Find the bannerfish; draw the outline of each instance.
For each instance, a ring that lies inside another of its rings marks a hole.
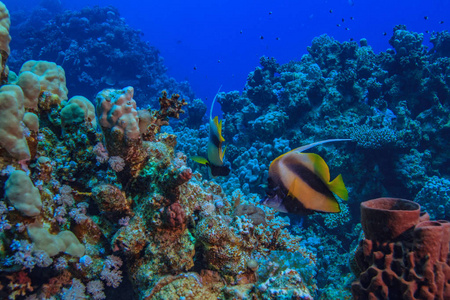
[[[207,165],[209,168],[209,172],[212,177],[221,176],[225,176],[229,175],[230,171],[228,167],[223,165],[223,160],[226,148],[222,151],[222,144],[225,140],[222,135],[222,119],[219,123],[218,116],[212,119],[212,113],[213,109],[217,96],[220,91],[220,87],[219,90],[213,100],[210,111],[210,115],[209,126],[210,130],[209,135],[209,139],[207,149],[207,158],[199,156],[192,156],[191,159],[199,163]]]
[[[335,195],[345,200],[348,200],[348,192],[345,186],[341,175],[338,175],[334,180],[330,182],[330,176],[329,167],[319,155],[312,153],[301,153],[304,151],[318,145],[330,142],[343,141],[351,141],[351,139],[330,139],[317,142],[297,148],[282,155],[273,160],[269,167],[268,189],[266,198],[261,201],[261,204],[271,207],[281,212],[304,215],[315,212],[336,213],[341,211]]]

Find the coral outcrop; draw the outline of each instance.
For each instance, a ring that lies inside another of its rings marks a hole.
[[[246,196],[237,190],[232,194],[225,193],[219,184],[207,180],[187,166],[187,155],[176,150],[177,136],[162,129],[180,116],[188,102],[178,94],[170,95],[164,90],[159,98],[160,109],[138,109],[132,86],[98,91],[94,105],[91,98],[77,95],[68,99],[66,76],[78,68],[68,68],[69,53],[65,53],[61,65],[47,61],[37,60],[24,62],[18,77],[12,71],[8,82],[0,87],[0,105],[4,114],[0,116],[0,189],[4,191],[0,204],[0,298],[63,299],[201,299],[270,297],[275,294],[287,294],[300,299],[311,299],[316,290],[314,254],[299,245],[300,238],[287,231],[290,222],[259,206],[257,197]],[[64,21],[61,31],[73,33],[91,21],[75,17]],[[294,256],[295,263],[264,268],[271,256]],[[115,26],[112,21],[117,19],[114,10],[98,10],[104,13],[95,17],[104,21],[100,27]],[[49,52],[45,46],[41,54]]]

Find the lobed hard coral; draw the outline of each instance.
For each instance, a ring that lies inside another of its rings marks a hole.
[[[8,74],[8,70],[6,64],[6,62],[10,54],[10,48],[9,44],[11,40],[11,37],[9,33],[10,27],[10,17],[9,12],[5,5],[2,2],[0,5],[0,60],[1,58],[0,67],[0,80],[3,85],[7,80]]]
[[[31,157],[30,151],[27,143],[25,126],[22,121],[25,113],[24,106],[24,97],[22,89],[18,86],[14,85],[5,85],[0,88],[0,104],[1,108],[0,113],[0,145],[2,149],[8,153],[11,157],[20,161],[30,159]]]

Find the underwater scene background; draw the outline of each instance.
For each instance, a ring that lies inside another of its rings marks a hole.
[[[0,101],[0,299],[450,299],[450,39],[447,1],[303,1],[255,2],[213,1],[122,2],[116,1],[9,1],[0,2],[0,55],[2,59]],[[306,149],[297,147],[334,139],[339,140]]]

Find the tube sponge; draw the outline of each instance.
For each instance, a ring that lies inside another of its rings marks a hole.
[[[26,160],[30,159],[30,153],[26,139],[23,133],[23,128],[21,122],[25,113],[24,106],[24,96],[21,88],[16,85],[5,85],[0,88],[0,146],[7,150],[11,156],[18,160]]]
[[[25,172],[20,170],[15,170],[17,171],[12,172],[5,184],[5,194],[8,199],[13,206],[18,210],[25,215],[30,217],[39,215],[42,206],[41,197],[39,191],[33,184],[30,178]]]
[[[70,255],[78,257],[82,257],[85,252],[85,246],[79,242],[78,238],[70,231],[62,231],[55,235],[49,233],[47,229],[43,227],[41,223],[35,222],[27,226],[27,231],[29,236],[35,245],[37,249],[45,251],[50,257],[54,256],[61,252],[64,252]]]

